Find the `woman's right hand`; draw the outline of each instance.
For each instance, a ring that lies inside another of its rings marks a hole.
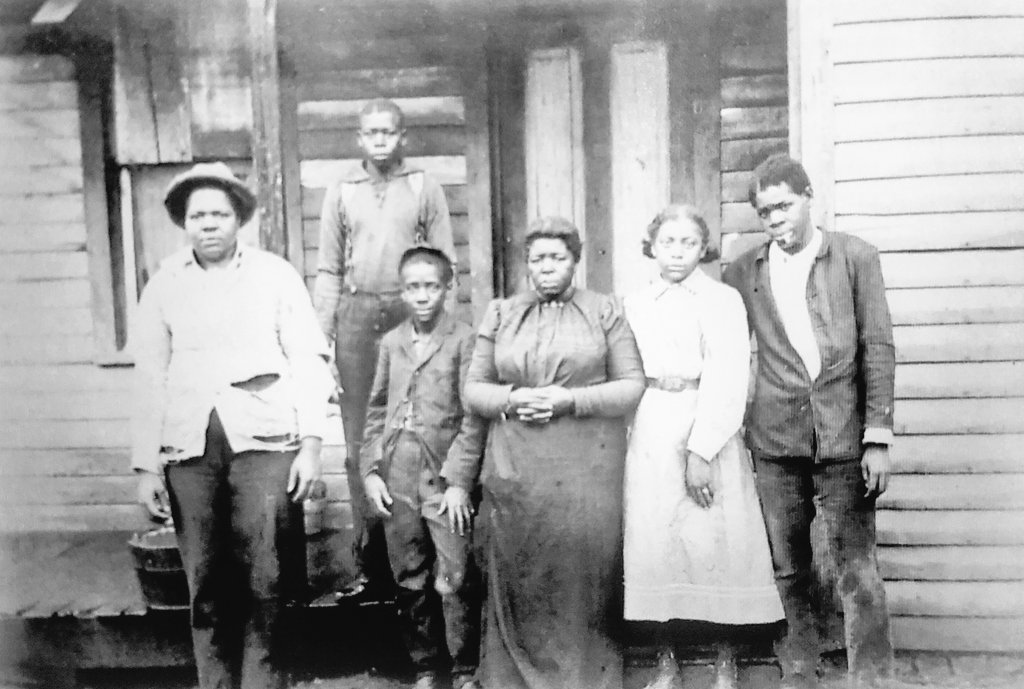
[[[518,420],[525,423],[544,423],[550,420],[553,414],[554,408],[540,388],[516,388],[510,393],[508,404],[510,413],[515,415]]]
[[[710,508],[713,502],[714,494],[712,464],[696,453],[688,451],[685,472],[686,491],[693,501],[703,508]]]

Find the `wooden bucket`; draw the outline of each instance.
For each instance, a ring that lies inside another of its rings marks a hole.
[[[163,527],[140,534],[135,534],[129,541],[137,575],[144,598],[149,608],[160,610],[185,609],[189,608],[189,597],[187,583],[173,527]]]

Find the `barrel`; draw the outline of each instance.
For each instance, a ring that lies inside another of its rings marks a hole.
[[[135,569],[144,598],[149,608],[160,610],[187,609],[189,605],[188,587],[173,527],[162,527],[139,534],[134,534],[129,542],[135,565]]]

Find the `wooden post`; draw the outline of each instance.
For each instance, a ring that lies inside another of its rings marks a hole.
[[[249,18],[249,40],[251,57],[253,126],[252,135],[253,176],[257,185],[258,211],[260,244],[264,249],[286,257],[285,212],[282,167],[280,90],[277,45],[277,0],[248,0]]]
[[[814,212],[815,221],[827,228],[833,228],[835,211],[834,196],[835,177],[834,158],[834,117],[833,68],[830,51],[833,30],[832,1],[810,0],[787,0],[787,11],[790,154],[802,162],[810,177],[815,194]]]

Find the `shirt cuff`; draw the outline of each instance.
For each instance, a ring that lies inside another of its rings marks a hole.
[[[863,437],[863,444],[893,445],[894,437],[892,429],[886,428],[872,428],[870,427],[865,429]]]
[[[696,454],[706,462],[710,463],[718,451],[713,449],[709,445],[704,443],[690,441],[687,446],[687,453],[691,452]]]

